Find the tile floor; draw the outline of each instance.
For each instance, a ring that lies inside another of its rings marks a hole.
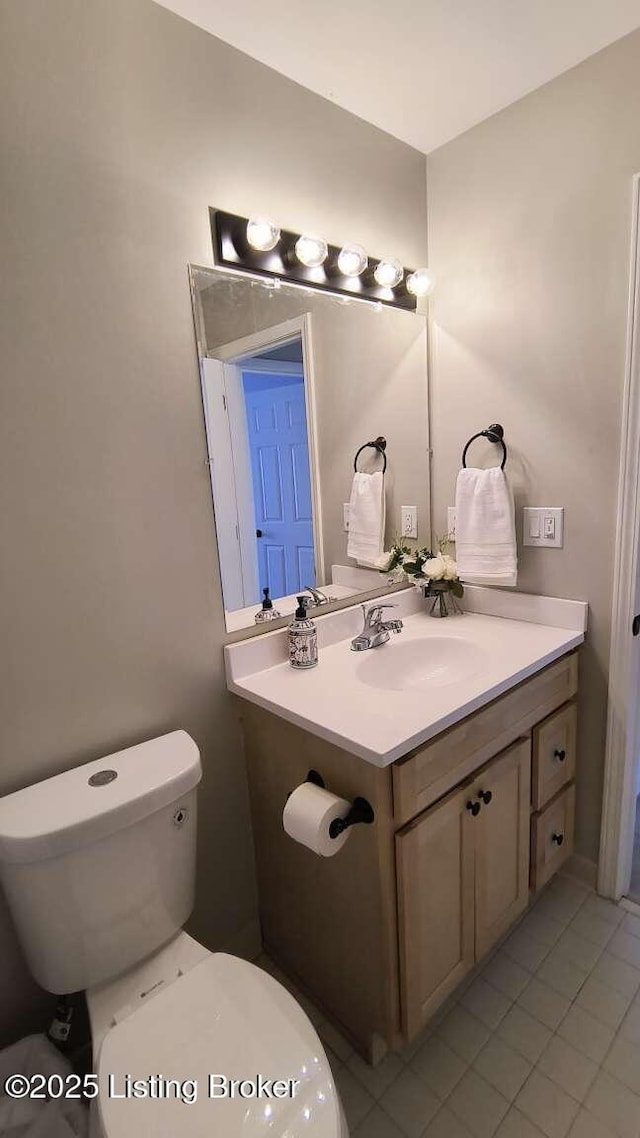
[[[640,918],[604,900],[573,879],[558,876],[499,949],[448,1002],[422,1036],[400,1053],[389,1055],[375,1070],[366,1065],[336,1030],[296,991],[325,1044],[353,1138],[521,1138],[640,1138]]]

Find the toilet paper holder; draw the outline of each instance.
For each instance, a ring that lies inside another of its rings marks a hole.
[[[373,807],[366,799],[357,795],[353,800],[351,807],[344,819],[335,819],[330,823],[329,832],[330,838],[334,839],[338,837],[349,827],[356,824],[372,824],[375,818]],[[323,788],[327,788],[324,780],[320,774],[314,769],[310,769],[305,780]]]

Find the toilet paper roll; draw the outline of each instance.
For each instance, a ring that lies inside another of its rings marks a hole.
[[[350,829],[345,830],[336,839],[329,836],[329,828],[332,821],[337,818],[344,819],[351,808],[351,803],[310,782],[305,782],[297,787],[288,798],[283,811],[283,826],[288,835],[321,856],[330,857],[340,850],[350,836]]]

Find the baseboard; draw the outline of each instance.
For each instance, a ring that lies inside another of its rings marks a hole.
[[[224,951],[250,961],[254,961],[262,952],[262,935],[259,921],[257,917],[249,922],[232,937],[227,942],[224,947]]]
[[[587,885],[594,890],[596,889],[597,873],[597,864],[590,859],[578,854],[572,854],[563,865],[561,872],[563,875],[571,877]]]

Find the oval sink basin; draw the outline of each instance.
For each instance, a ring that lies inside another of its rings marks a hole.
[[[359,679],[364,683],[375,688],[398,691],[415,689],[422,690],[454,683],[478,673],[486,661],[486,652],[475,643],[462,637],[442,636],[435,635],[403,643],[396,639],[376,648],[367,650],[366,657],[358,661],[356,672]]]

